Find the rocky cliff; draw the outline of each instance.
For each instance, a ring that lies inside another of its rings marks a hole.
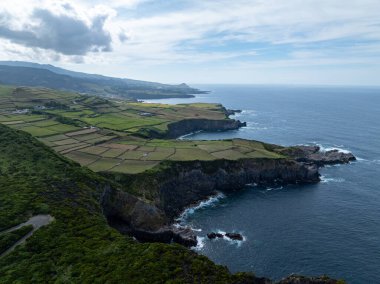
[[[138,194],[139,198],[121,190],[108,190],[104,193],[103,202],[104,212],[112,226],[125,233],[131,234],[141,240],[160,241],[168,242],[176,238],[176,230],[169,226],[178,215],[187,207],[211,196],[220,191],[231,191],[241,189],[248,183],[267,184],[312,183],[320,181],[317,167],[313,165],[305,165],[290,159],[245,159],[236,161],[226,160],[179,162],[166,162],[162,164],[159,170],[151,171],[136,175],[129,175],[106,173],[107,177],[112,177],[120,183],[126,185],[125,190]],[[179,242],[194,245],[193,236],[186,235],[187,242],[178,236]],[[182,231],[177,234],[182,235]]]
[[[246,122],[240,122],[239,120],[229,119],[226,118],[221,120],[201,119],[189,119],[183,120],[169,124],[167,133],[166,138],[175,138],[191,133],[199,131],[207,131],[211,132],[222,131],[235,130],[241,127],[246,126]]]
[[[144,242],[157,242],[168,243],[175,242],[189,247],[197,245],[197,240],[191,229],[178,227],[172,225],[176,217],[187,207],[211,196],[220,191],[232,191],[242,189],[246,184],[253,183],[260,185],[307,183],[315,183],[321,180],[318,168],[326,164],[346,163],[356,159],[351,153],[342,153],[335,150],[323,152],[316,146],[279,147],[274,145],[267,145],[274,151],[287,156],[285,158],[271,159],[252,159],[178,162],[168,161],[161,164],[159,168],[135,175],[104,173],[107,177],[112,178],[126,187],[122,189],[107,188],[104,192],[102,200],[103,211],[108,220],[109,224],[123,233],[134,236],[138,240]],[[344,282],[324,277],[317,277],[313,278],[292,275],[277,282],[266,278],[255,277],[244,283],[277,284],[293,283],[304,284],[336,284]]]
[[[157,175],[154,185],[155,189],[159,194],[159,199],[155,201],[155,204],[162,209],[171,220],[182,212],[184,208],[217,193],[219,191],[232,191],[241,189],[247,184],[253,183],[260,184],[269,184],[312,183],[319,181],[319,175],[317,167],[310,165],[306,165],[287,159],[245,159],[234,161],[228,160],[184,162],[171,163],[169,167],[163,172]]]
[[[260,185],[277,185],[303,183],[315,183],[320,181],[318,167],[328,164],[346,163],[355,159],[352,154],[333,151],[321,152],[318,147],[310,146],[283,147],[268,145],[275,151],[288,157],[275,159],[263,158],[231,160],[197,161],[165,161],[156,169],[135,175],[129,175],[114,173],[104,173],[107,177],[112,178],[126,187],[122,190],[112,191],[105,193],[104,203],[105,213],[111,224],[120,230],[134,235],[142,240],[155,241],[154,235],[158,236],[156,240],[168,242],[175,239],[175,230],[170,225],[174,220],[184,209],[221,191],[227,192],[242,189],[245,185],[254,183]]]
[[[292,147],[283,147],[274,151],[284,155],[291,157],[299,162],[316,165],[320,167],[326,165],[341,164],[345,164],[356,160],[355,156],[351,153],[343,152],[336,149],[331,150],[327,151],[321,151],[320,146],[296,146]]]

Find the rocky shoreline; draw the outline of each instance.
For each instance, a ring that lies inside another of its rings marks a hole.
[[[280,154],[285,158],[252,158],[236,160],[192,161],[165,161],[159,170],[146,172],[134,175],[127,175],[111,173],[103,173],[109,178],[113,178],[134,192],[138,192],[141,196],[137,197],[124,190],[110,187],[105,189],[101,201],[104,213],[110,225],[124,234],[130,235],[142,242],[155,242],[170,243],[175,242],[188,247],[197,246],[197,238],[191,228],[181,227],[174,221],[185,209],[213,196],[218,192],[228,192],[242,189],[248,184],[255,184],[263,186],[315,183],[320,181],[319,168],[326,165],[343,164],[356,160],[353,154],[341,152],[337,150],[323,151],[317,146],[302,146],[284,147],[267,144],[274,152]],[[186,120],[169,125],[169,136],[176,137],[192,132],[201,130],[212,131],[221,131],[240,128],[246,124],[236,120],[227,119],[222,121]],[[332,283],[339,283],[328,278],[309,278],[293,275],[278,282],[274,282],[266,278],[255,278],[254,283]],[[226,237],[232,240],[242,240],[243,236],[230,232]],[[212,233],[207,236],[211,239],[222,237],[217,233]],[[226,116],[236,113],[236,110],[226,110]]]
[[[317,146],[302,146],[284,147],[276,145],[266,144],[270,150],[282,155],[283,159],[254,158],[235,160],[195,161],[187,161],[165,162],[162,170],[152,173],[144,173],[133,175],[126,175],[110,173],[103,173],[110,178],[114,178],[119,182],[133,188],[144,196],[145,201],[123,190],[105,190],[102,201],[104,212],[110,223],[121,232],[132,235],[141,241],[170,243],[174,241],[190,247],[197,245],[195,235],[187,228],[179,228],[174,226],[175,220],[185,209],[213,196],[218,192],[224,192],[235,191],[243,188],[248,184],[255,184],[263,186],[294,184],[316,183],[320,181],[320,175],[318,169],[326,165],[345,164],[357,159],[350,153],[344,153],[337,150],[323,151]],[[221,120],[195,119],[188,119],[169,124],[165,138],[176,138],[191,133],[201,131],[223,131],[234,130],[246,126],[246,122],[228,118],[242,110],[227,109],[221,105],[221,109],[225,114],[227,119]],[[153,138],[158,136],[151,132]]]
[[[149,242],[176,243],[189,247],[197,246],[197,238],[191,228],[179,226],[174,220],[186,209],[214,195],[218,192],[228,192],[242,189],[248,184],[255,184],[263,186],[294,184],[316,183],[320,181],[319,168],[326,165],[343,164],[356,160],[353,154],[341,152],[337,150],[323,151],[317,146],[302,146],[284,147],[267,144],[270,150],[282,155],[284,158],[251,158],[236,160],[190,161],[165,161],[160,170],[133,175],[125,175],[110,173],[103,173],[143,195],[138,197],[123,190],[110,187],[105,189],[101,201],[104,213],[110,225],[124,234],[131,235],[141,242]],[[174,138],[196,131],[222,131],[241,128],[247,124],[231,119],[212,121],[200,119],[180,121],[169,125],[168,137]],[[274,282],[267,278],[254,277],[254,283],[261,283],[265,284],[274,283],[326,283],[331,284],[340,282],[324,277],[314,278],[292,275],[278,282]],[[243,240],[243,236],[236,233],[230,233],[223,235],[212,232],[206,236],[211,239],[218,238],[226,238],[239,241]],[[225,109],[226,117],[240,111]]]
[[[326,165],[347,163],[356,159],[351,153],[344,153],[334,150],[323,152],[316,146],[296,146],[292,147],[281,147],[275,151],[287,155],[287,158],[275,159],[252,159],[230,160],[167,162],[160,171],[140,174],[130,176],[124,175],[106,174],[122,183],[134,188],[150,200],[144,201],[122,190],[109,189],[104,192],[102,201],[104,213],[107,217],[111,225],[123,233],[132,235],[141,241],[170,243],[174,241],[187,246],[196,246],[196,237],[186,228],[179,228],[173,225],[176,219],[185,209],[213,196],[218,192],[229,192],[242,189],[248,184],[256,184],[262,186],[315,183],[320,182],[319,168]]]
[[[230,119],[219,120],[199,119],[188,119],[180,121],[168,125],[168,133],[166,134],[166,138],[172,139],[191,133],[199,131],[207,131],[211,132],[222,131],[236,130],[242,127],[246,127],[246,123],[238,120]]]

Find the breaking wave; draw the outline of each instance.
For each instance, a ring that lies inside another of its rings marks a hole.
[[[176,221],[181,223],[181,222],[185,221],[188,217],[198,210],[208,207],[211,207],[216,205],[221,199],[225,198],[225,195],[222,193],[218,193],[218,194],[211,197],[206,200],[202,201],[196,205],[188,208],[184,210],[180,216],[176,219]]]
[[[321,183],[329,183],[333,182],[340,183],[345,182],[345,179],[341,178],[331,178],[323,176],[321,176]]]

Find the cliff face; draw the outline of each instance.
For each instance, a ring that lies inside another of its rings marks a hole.
[[[320,146],[296,146],[294,147],[289,147],[277,150],[281,154],[289,156],[296,160],[296,161],[310,164],[314,164],[320,167],[325,165],[338,164],[345,164],[356,160],[355,156],[352,153],[342,152],[336,149],[328,151],[321,151]]]
[[[118,189],[108,187],[104,190],[101,202],[103,209],[103,213],[107,218],[111,225],[123,233],[128,233],[139,230],[150,231],[156,231],[158,230],[167,224],[168,220],[164,212],[157,207],[134,196],[128,193]]]
[[[246,126],[246,122],[243,123],[238,120],[228,119],[221,120],[199,119],[188,119],[176,122],[175,122],[168,125],[168,130],[166,138],[175,138],[191,133],[198,131],[207,131],[211,132],[220,131],[235,130],[241,127]]]
[[[241,189],[247,184],[254,183],[260,185],[307,183],[315,183],[320,181],[318,167],[328,164],[337,163],[346,163],[356,158],[352,154],[344,153],[337,153],[336,151],[320,152],[318,147],[310,147],[299,146],[286,148],[282,147],[275,151],[288,155],[288,158],[272,159],[267,158],[255,159],[201,161],[164,161],[158,169],[135,175],[130,175],[111,173],[104,173],[107,177],[112,178],[125,186],[124,191],[119,190],[109,191],[104,194],[104,211],[111,224],[121,231],[131,233],[145,240],[153,241],[156,235],[158,240],[166,239],[169,243],[173,238],[173,228],[168,227],[185,208],[209,197],[220,191],[227,192]]]
[[[171,220],[182,212],[184,208],[214,194],[218,191],[231,191],[241,189],[247,184],[253,183],[262,184],[314,183],[319,181],[319,174],[316,166],[305,165],[288,159],[247,159],[235,161],[225,160],[206,162],[199,161],[183,163],[174,163],[156,184],[156,189],[159,194],[159,200],[156,200],[156,204],[162,209]]]
[[[312,183],[320,181],[317,167],[312,165],[305,165],[289,159],[248,159],[235,161],[228,160],[206,161],[176,162],[168,162],[162,166],[162,170],[143,173],[138,175],[106,174],[108,177],[112,177],[127,187],[131,191],[138,193],[139,199],[130,194],[123,191],[108,191],[104,194],[103,203],[105,214],[114,226],[120,229],[123,224],[123,230],[132,232],[141,231],[156,231],[168,225],[187,207],[214,194],[218,191],[231,191],[241,189],[248,183],[268,184]]]

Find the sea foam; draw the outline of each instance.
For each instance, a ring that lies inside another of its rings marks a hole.
[[[219,193],[207,199],[202,201],[196,205],[188,208],[183,211],[182,214],[175,220],[181,223],[185,221],[188,217],[198,210],[209,207],[212,207],[216,205],[221,199],[225,198],[225,196],[223,193]]]

